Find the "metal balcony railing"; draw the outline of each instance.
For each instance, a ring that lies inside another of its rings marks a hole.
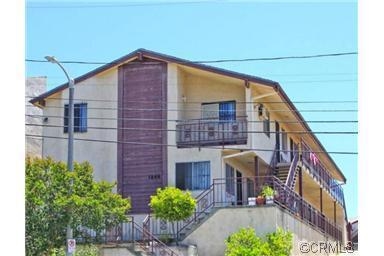
[[[177,122],[176,129],[176,143],[178,147],[196,147],[209,146],[226,145],[247,144],[247,122],[246,118],[241,118],[234,120],[215,120],[207,119],[181,120]]]
[[[313,152],[309,146],[302,142],[301,144],[302,154],[302,158],[304,165],[308,168],[310,173],[313,177],[316,180],[322,185],[324,189],[328,191],[331,195],[340,205],[344,206],[344,197],[343,190],[340,184],[337,183],[332,177],[324,166]]]

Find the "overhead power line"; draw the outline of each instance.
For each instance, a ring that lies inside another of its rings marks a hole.
[[[106,140],[92,139],[78,138],[74,138],[74,140],[81,141],[97,142],[110,143],[128,144],[132,145],[153,146],[157,146],[176,147],[177,149],[177,145],[165,144],[160,143],[138,142],[126,141]],[[226,149],[234,150],[251,151],[251,150],[256,151],[261,151],[272,152],[276,151],[272,149],[252,148],[238,148],[240,147],[233,148],[225,146],[219,146],[215,147],[209,146],[205,146],[200,148],[209,149],[218,149],[222,150],[223,148]],[[301,152],[315,153],[319,154],[323,153],[328,154],[355,155],[359,154],[357,152],[335,151],[303,151]],[[42,135],[26,134],[27,137],[46,138],[67,140],[69,138],[65,137],[53,136]],[[190,147],[186,147],[189,148],[196,148],[196,146]],[[287,152],[292,152],[289,150],[287,150]]]
[[[341,83],[346,83],[343,85],[346,85],[350,86],[350,82],[356,82],[359,80],[353,79],[336,79],[334,80],[297,80],[283,81],[279,81],[279,84],[284,84],[284,86],[288,84],[290,85],[297,86],[306,86],[306,87],[310,84],[314,85],[315,84],[326,84],[328,83],[332,85],[330,86],[341,85]],[[95,84],[89,83],[86,84],[89,86],[115,86],[118,84],[102,83],[103,82]],[[57,85],[49,83],[51,84],[47,85],[53,87],[57,86]],[[190,84],[189,86],[202,86],[201,84],[199,85]]]
[[[213,0],[207,1],[156,1],[128,2],[130,1],[124,2],[112,2],[98,3],[94,2],[94,3],[90,2],[85,4],[81,2],[77,3],[76,2],[64,4],[64,3],[49,4],[45,3],[30,3],[25,7],[33,9],[38,9],[42,8],[45,9],[50,8],[48,9],[55,8],[80,8],[84,9],[95,8],[116,8],[133,7],[156,6],[179,5],[201,4],[212,3],[226,3]]]
[[[306,77],[325,76],[355,76],[358,74],[355,72],[335,72],[337,73],[331,72],[333,73],[264,73],[260,76],[271,76],[288,77],[292,77],[290,76],[297,77]],[[51,78],[62,78],[62,76],[48,76]]]
[[[165,129],[155,128],[133,127],[124,127],[120,128],[114,127],[103,127],[87,126],[87,129],[106,130],[122,130],[139,131],[137,132],[146,131],[158,131],[177,132],[177,129]],[[355,135],[359,132],[349,131],[310,131],[312,132],[306,131],[286,131],[282,132],[282,131],[277,132],[271,131],[268,133],[274,134],[276,133],[281,134],[285,133],[290,134],[320,134],[343,135]],[[59,125],[38,124],[26,123],[27,126],[43,127],[56,128],[63,128],[67,126]],[[266,132],[262,131],[252,131],[246,130],[248,131],[237,131],[237,133],[242,134],[262,134]],[[232,130],[222,130],[218,131],[214,131],[214,133],[225,133],[232,132]],[[207,130],[200,130],[192,130],[191,133],[208,132]]]
[[[286,56],[272,57],[251,58],[237,59],[223,59],[211,60],[189,61],[178,61],[178,63],[202,63],[200,64],[207,63],[214,63],[237,62],[260,61],[274,61],[278,60],[297,59],[310,59],[314,58],[335,57],[348,56],[353,55],[357,55],[359,52],[341,52],[337,53],[329,53],[309,55]],[[114,64],[118,64],[121,62],[107,62],[85,61],[63,60],[65,61],[60,61],[61,63],[74,64],[88,64],[95,65]],[[26,62],[39,62],[43,63],[48,62],[47,60],[25,59]]]
[[[179,109],[157,108],[125,108],[105,107],[89,107],[86,109],[93,110],[113,110],[136,111],[162,111],[183,112],[202,112],[202,109]],[[289,109],[291,110],[283,109],[270,109],[267,111],[272,112],[358,112],[358,110],[356,109],[311,109],[295,110]],[[241,110],[231,111],[233,113],[241,113],[245,112],[258,113],[258,110],[248,111],[245,109],[239,109]],[[45,106],[45,108],[59,109],[63,109],[66,107],[62,106]],[[219,110],[210,110],[206,112],[222,112]],[[27,107],[36,107],[33,105],[24,105]]]
[[[317,100],[315,101],[292,101],[289,103],[306,104],[315,104],[324,103],[328,104],[339,103],[356,103],[359,101],[355,100]],[[124,100],[124,102],[131,103],[173,103],[194,104],[200,104],[204,102],[198,101],[172,101],[152,100],[154,101],[146,100],[147,101],[139,100]],[[259,103],[268,104],[281,104],[288,103],[288,101],[260,101],[254,102],[240,101],[236,101],[237,104],[255,104]],[[116,102],[119,100],[115,100],[107,99],[109,100],[98,99],[78,98],[73,99],[79,101],[101,102]],[[64,100],[68,100],[68,98],[59,98],[49,97],[49,100],[56,100],[60,101]],[[30,96],[28,95],[24,97],[27,98],[32,99],[38,96],[34,95]]]
[[[174,119],[152,118],[126,118],[104,117],[96,117],[88,116],[87,119],[96,120],[114,120],[135,121],[152,121],[156,122],[160,121],[177,122],[183,121],[184,120]],[[271,120],[271,122],[278,122],[282,124],[285,123],[356,123],[357,125],[358,121],[356,120],[311,120],[307,121],[287,120]],[[45,115],[39,115],[27,114],[24,116],[35,118],[42,118],[40,119],[48,118],[52,118],[63,119],[64,117],[65,116]],[[259,120],[261,121],[255,120],[253,121],[247,120],[247,122],[252,123],[262,123],[265,121]],[[194,120],[193,118],[192,121]]]

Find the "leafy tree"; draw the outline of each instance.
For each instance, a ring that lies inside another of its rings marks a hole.
[[[290,232],[286,231],[279,227],[276,232],[274,232],[267,234],[266,238],[271,251],[273,252],[273,255],[278,256],[289,256],[293,246],[292,245],[293,234]]]
[[[74,236],[79,235],[78,227],[86,227],[94,230],[99,234],[104,229],[110,228],[126,220],[126,213],[130,208],[130,199],[124,199],[119,195],[112,192],[114,184],[103,181],[99,182],[95,182],[92,175],[93,171],[89,163],[75,163],[73,172],[69,172],[65,164],[61,162],[57,162],[49,158],[45,159],[38,159],[26,158],[26,189],[25,193],[26,207],[26,251],[27,255],[44,255],[51,254],[55,248],[59,248],[65,244],[66,232],[67,223],[71,220],[71,226],[74,230]]]
[[[241,228],[239,231],[231,235],[225,240],[226,246],[225,256],[289,256],[292,248],[292,233],[284,230],[279,227],[276,232],[273,232],[266,235],[266,239],[264,240],[257,236],[253,228]]]
[[[186,219],[191,216],[196,206],[196,200],[192,196],[190,192],[184,192],[174,187],[167,187],[163,189],[158,188],[155,195],[151,196],[150,205],[156,217],[167,221],[171,222],[174,235],[175,236],[174,222]],[[176,243],[178,242],[176,237]]]
[[[251,228],[241,228],[239,231],[229,236],[225,242],[227,247],[225,253],[226,256],[263,256],[268,255],[268,245],[260,238],[255,234],[255,230]]]

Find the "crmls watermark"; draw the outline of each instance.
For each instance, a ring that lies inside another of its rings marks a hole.
[[[304,241],[300,241],[299,244],[299,248],[301,253],[324,253],[329,254],[333,253],[337,254],[344,253],[353,253],[354,251],[352,242],[348,242],[345,244],[340,243],[342,242],[321,241],[309,241],[311,242]]]

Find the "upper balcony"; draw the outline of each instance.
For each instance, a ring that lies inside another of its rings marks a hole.
[[[308,168],[309,172],[316,181],[319,182],[322,187],[339,203],[344,206],[344,197],[343,190],[340,184],[337,183],[332,177],[323,164],[319,160],[316,155],[306,143],[302,142],[301,144],[302,152],[302,160],[304,165]]]
[[[204,119],[182,120],[178,121],[176,127],[176,143],[178,148],[187,147],[217,146],[224,145],[230,145],[247,144],[247,119],[244,117],[233,120]]]

